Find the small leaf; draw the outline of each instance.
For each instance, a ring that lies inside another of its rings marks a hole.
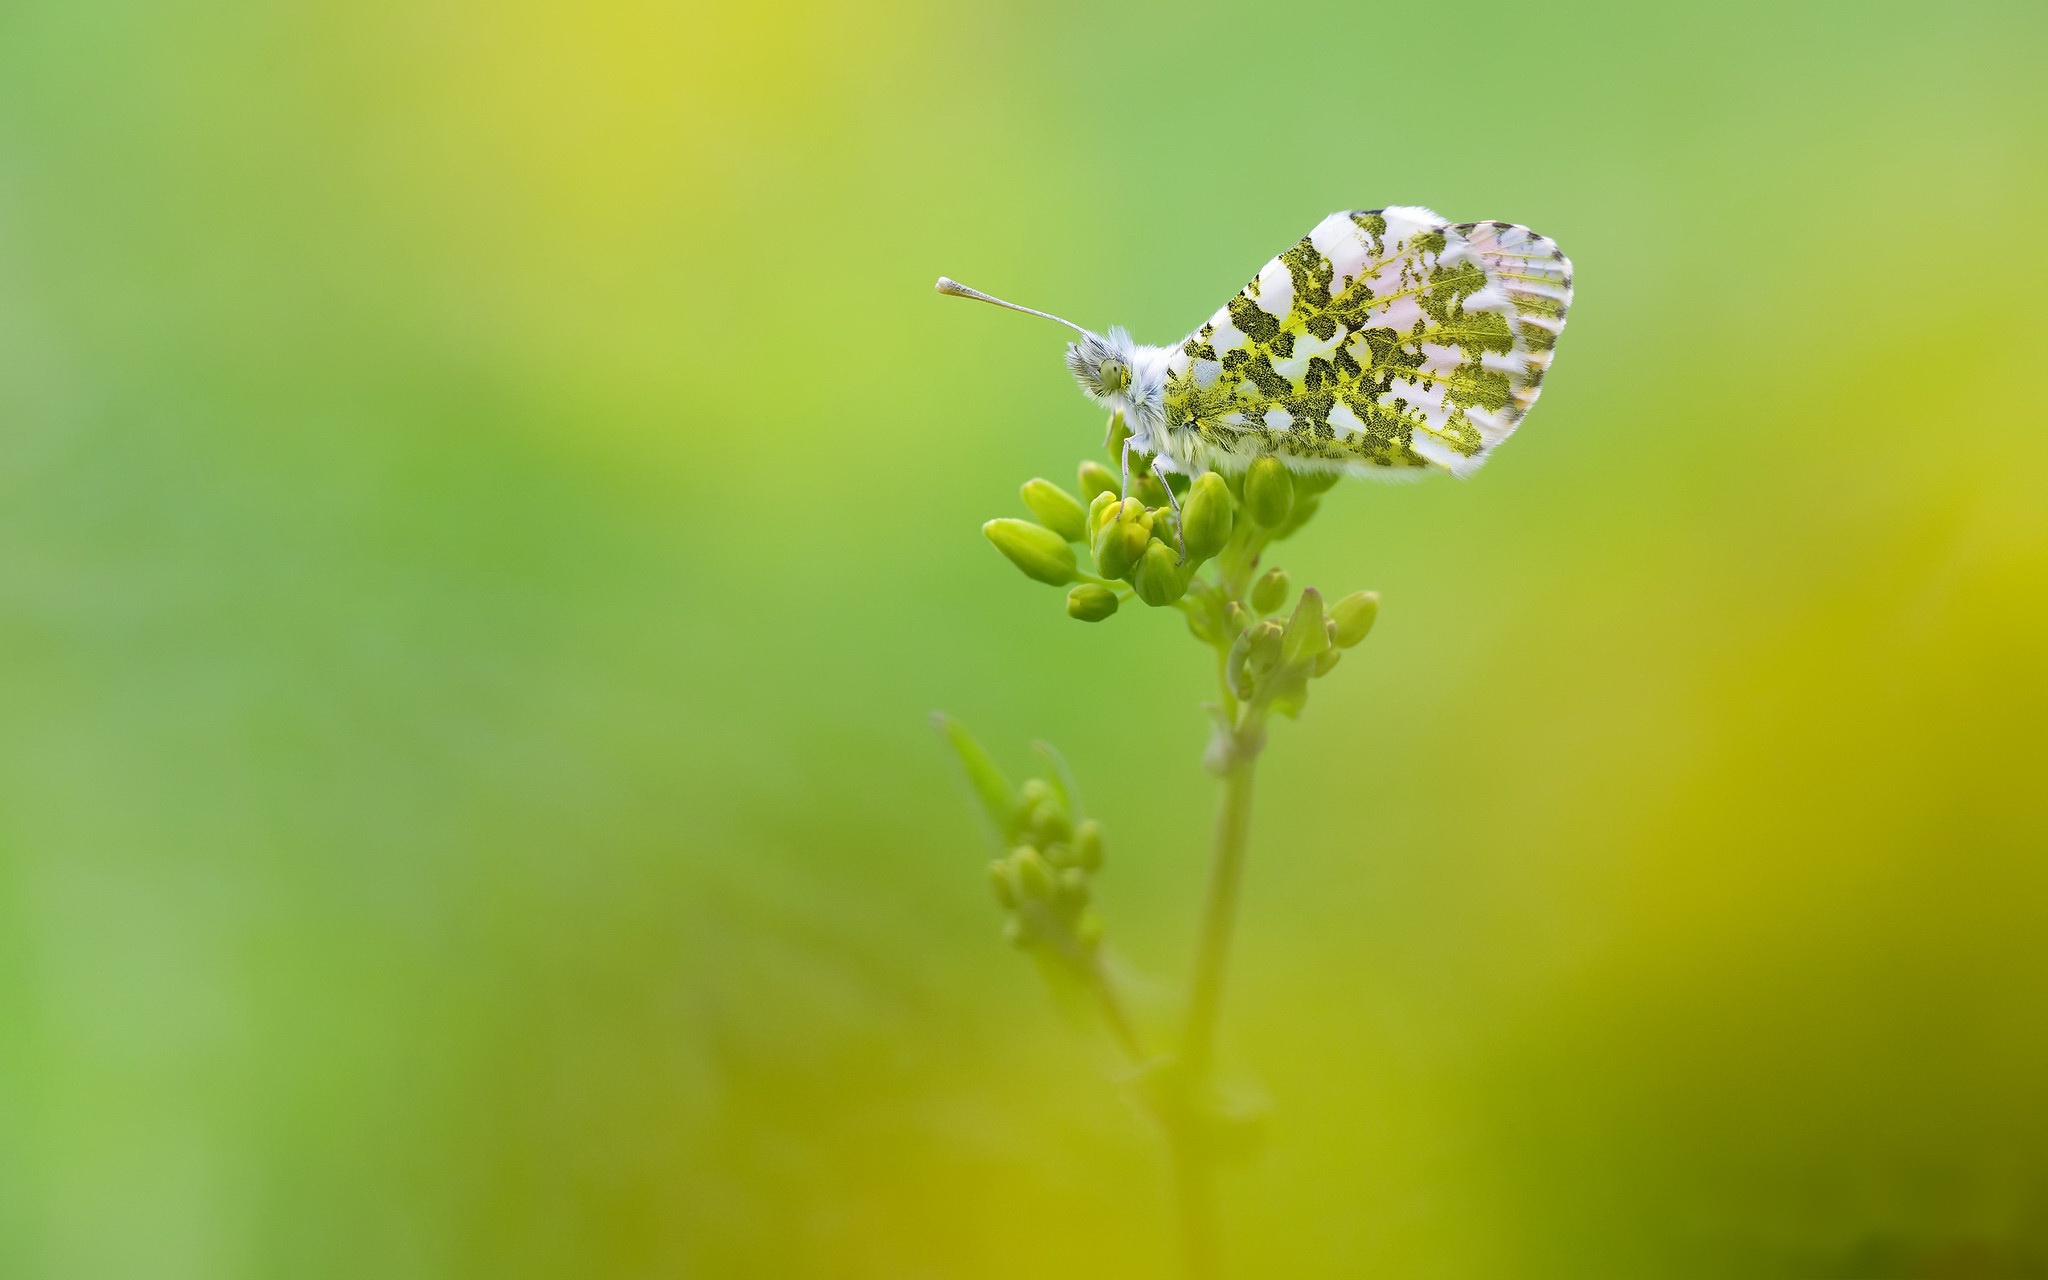
[[[933,722],[940,735],[956,755],[991,824],[994,844],[997,849],[1006,849],[1015,833],[1019,811],[1018,795],[1006,777],[988,754],[958,721],[942,713],[933,713]]]
[[[1064,807],[1076,824],[1083,822],[1086,816],[1081,803],[1079,790],[1071,769],[1063,757],[1051,743],[1036,739],[1031,746],[1047,762],[1050,771],[1047,779],[1054,789]]]

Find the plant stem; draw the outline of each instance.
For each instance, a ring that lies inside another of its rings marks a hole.
[[[1255,757],[1240,751],[1223,776],[1223,794],[1216,824],[1210,874],[1181,1049],[1181,1060],[1191,1083],[1206,1082],[1234,921],[1245,852],[1253,788]]]
[[[1254,722],[1249,735],[1240,729],[1230,763],[1223,777],[1223,794],[1215,830],[1213,854],[1179,1058],[1184,1103],[1172,1139],[1176,1183],[1181,1212],[1188,1274],[1196,1280],[1207,1280],[1220,1274],[1219,1235],[1216,1218],[1213,1165],[1201,1117],[1206,1103],[1215,1034],[1246,849],[1259,728]]]
[[[1223,1272],[1212,1164],[1199,1136],[1189,1132],[1184,1124],[1171,1135],[1171,1153],[1176,1194],[1180,1210],[1183,1255],[1189,1280],[1219,1280]]]

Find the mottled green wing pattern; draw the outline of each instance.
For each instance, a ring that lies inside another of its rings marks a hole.
[[[1494,222],[1447,224],[1425,208],[1335,213],[1279,256],[1170,356],[1164,406],[1166,429],[1188,462],[1234,468],[1270,454],[1300,469],[1395,477],[1438,469],[1469,475],[1534,405],[1571,300],[1571,266],[1553,242],[1523,227]]]

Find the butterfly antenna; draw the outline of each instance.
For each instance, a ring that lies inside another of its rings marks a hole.
[[[936,283],[935,289],[940,293],[977,300],[1008,309],[1052,320],[1085,335],[1089,331],[1078,325],[1055,315],[1009,302],[968,287],[946,277],[940,277]]]

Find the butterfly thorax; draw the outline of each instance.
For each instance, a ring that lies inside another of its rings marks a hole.
[[[1106,336],[1087,331],[1067,349],[1066,362],[1084,391],[1099,404],[1122,417],[1132,434],[1131,443],[1134,450],[1159,456],[1169,470],[1188,471],[1188,459],[1166,427],[1166,392],[1168,364],[1174,348],[1136,344],[1122,327],[1112,327]]]

